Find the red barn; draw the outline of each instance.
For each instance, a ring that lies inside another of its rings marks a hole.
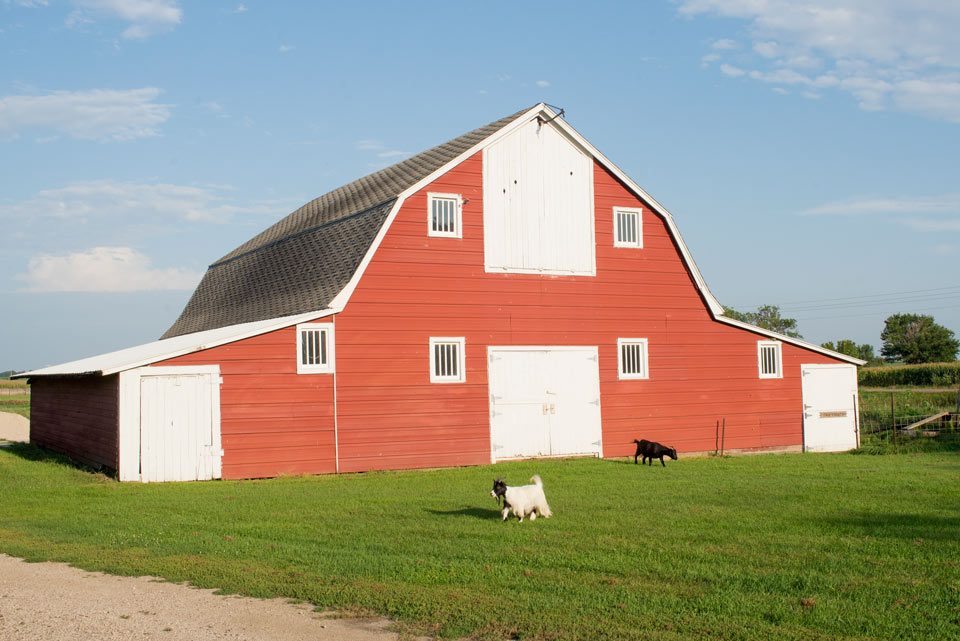
[[[118,471],[121,480],[178,480],[472,465],[526,457],[584,455],[612,457],[633,455],[633,438],[655,439],[688,453],[714,451],[722,438],[727,451],[844,450],[856,445],[856,359],[727,318],[704,282],[670,214],[550,108],[542,102],[342,187],[307,204],[211,265],[180,317],[158,342],[28,373],[33,387],[31,438],[36,444]]]

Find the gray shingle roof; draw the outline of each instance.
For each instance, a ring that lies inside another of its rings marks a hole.
[[[161,338],[166,338],[238,324],[324,309],[350,280],[381,227],[398,196],[404,191],[519,117],[522,110],[334,190],[306,204],[211,265],[180,316]]]

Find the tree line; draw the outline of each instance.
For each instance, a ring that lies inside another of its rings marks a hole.
[[[898,313],[886,318],[881,336],[882,343],[880,358],[875,355],[873,346],[869,344],[857,344],[854,340],[845,339],[821,343],[822,347],[875,364],[884,362],[913,364],[956,361],[960,343],[953,331],[935,322],[933,316],[916,314]],[[778,306],[762,305],[754,312],[740,312],[724,306],[725,316],[791,337],[802,338],[795,319],[782,317]]]

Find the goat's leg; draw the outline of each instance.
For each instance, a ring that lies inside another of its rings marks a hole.
[[[506,521],[509,515],[510,508],[505,506],[502,511],[502,521]]]
[[[660,459],[662,466],[666,467],[665,466],[665,463],[663,458],[661,455]]]

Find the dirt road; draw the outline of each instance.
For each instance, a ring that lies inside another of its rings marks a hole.
[[[311,605],[289,603],[283,599],[263,600],[244,597],[214,595],[212,590],[201,590],[148,577],[120,577],[83,571],[61,563],[29,563],[0,553],[0,641],[35,641],[160,639],[164,641],[266,640],[273,641],[395,641],[399,636],[387,630],[390,621],[383,619],[342,619],[316,612]]]

